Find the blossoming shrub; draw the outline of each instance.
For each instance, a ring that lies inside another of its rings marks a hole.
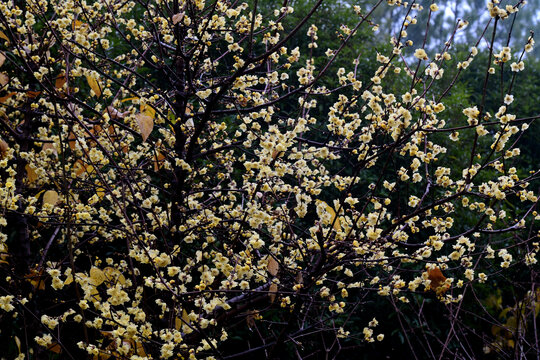
[[[165,359],[251,357],[285,358],[326,355],[345,356],[360,348],[367,354],[390,354],[407,349],[419,358],[476,357],[483,351],[503,356],[540,351],[531,327],[538,314],[537,274],[529,270],[538,260],[536,169],[530,172],[512,166],[520,154],[519,139],[533,118],[521,118],[511,95],[534,39],[511,47],[507,34],[497,34],[497,24],[510,20],[524,3],[520,1],[503,6],[489,2],[488,45],[479,42],[450,72],[454,34],[466,23],[460,20],[439,52],[407,39],[407,32],[430,32],[415,26],[417,17],[440,11],[438,5],[380,1],[365,8],[350,6],[352,23],[340,24],[332,48],[318,48],[319,27],[329,28],[310,21],[323,1],[316,1],[292,23],[293,8],[285,1],[283,7],[265,2],[184,0],[134,1],[10,0],[0,3],[0,193],[1,201],[0,276],[0,339],[14,358]],[[378,6],[403,6],[401,30],[390,38],[391,51],[362,53],[355,34],[389,35],[369,18]],[[480,51],[487,54],[479,103],[444,106],[454,86]],[[501,96],[494,108],[485,103],[488,81],[510,67],[513,76],[500,79]],[[499,289],[516,293],[512,300],[489,296]],[[376,70],[370,74],[359,72],[369,61]],[[509,277],[516,287],[500,286]]]

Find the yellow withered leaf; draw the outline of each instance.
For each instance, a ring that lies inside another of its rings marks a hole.
[[[270,257],[267,267],[268,272],[273,276],[276,276],[279,270],[279,263],[272,257]]]
[[[137,114],[136,117],[137,123],[140,129],[140,132],[144,141],[146,141],[153,129],[154,123],[153,118],[147,115],[143,114]]]
[[[8,37],[6,36],[4,32],[0,31],[0,38],[3,39],[9,44],[9,42],[10,42]]]
[[[98,286],[104,282],[107,278],[102,270],[98,268],[93,266],[90,270],[90,278],[93,285]]]
[[[156,111],[150,105],[146,104],[141,104],[140,107],[140,113],[147,116],[151,117],[153,120],[155,117],[155,115]]]
[[[0,65],[1,67],[4,63],[6,58],[3,52],[0,52]]]
[[[48,190],[44,193],[43,198],[43,202],[44,204],[48,204],[55,205],[58,201],[59,196],[57,192],[54,190]]]
[[[270,301],[272,304],[275,300],[277,293],[278,288],[277,284],[273,283],[272,283],[269,288],[268,293],[269,299],[270,297]]]
[[[91,75],[86,75],[86,78],[88,83],[90,87],[98,98],[99,97],[101,96],[101,90],[102,88],[99,81],[99,77],[96,75],[95,77]]]
[[[118,269],[111,267],[107,267],[103,269],[103,273],[105,276],[108,283],[114,284],[118,283],[122,285],[126,284],[126,280],[124,276]]]
[[[331,215],[331,219],[330,221],[331,225],[333,222],[333,226],[334,230],[339,231],[341,230],[341,225],[339,217],[337,217],[337,215],[333,207],[332,207],[325,202],[321,200],[317,200],[319,201],[325,205],[325,210]]]
[[[175,328],[176,330],[180,330],[183,325],[184,324],[189,325],[191,322],[188,315],[187,311],[184,309],[182,309],[182,313],[181,318],[177,317],[175,317]]]
[[[25,167],[27,173],[27,177],[30,183],[34,182],[36,181],[38,177],[37,174],[33,168],[28,164]]]

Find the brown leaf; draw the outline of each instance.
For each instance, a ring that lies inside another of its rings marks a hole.
[[[68,143],[71,150],[75,150],[76,146],[76,138],[75,134],[71,131],[68,136]]]
[[[433,267],[435,268],[428,269],[428,278],[431,282],[430,285],[430,289],[437,292],[438,293],[443,293],[448,289],[444,288],[440,289],[441,285],[445,284],[446,278],[442,273],[439,267]]]
[[[180,13],[173,15],[172,20],[174,25],[178,24],[183,19],[185,14],[184,12],[180,12]]]
[[[62,88],[65,83],[66,83],[67,79],[65,75],[66,74],[59,74],[55,79],[55,87],[58,89]]]
[[[6,74],[2,73],[0,73],[0,87],[3,87],[8,84],[9,80],[9,78]]]
[[[127,115],[129,114],[129,111],[123,112],[121,112],[112,106],[108,106],[106,110],[108,114],[111,119],[122,119]]]
[[[2,139],[0,139],[0,158],[3,158],[6,154],[9,149],[9,147],[7,143]]]
[[[59,343],[55,342],[54,342],[46,349],[49,351],[53,352],[57,354],[60,354],[62,352],[62,348]]]
[[[146,141],[153,129],[154,123],[153,119],[150,116],[142,114],[138,114],[137,113],[136,118],[143,140],[143,142]]]
[[[160,152],[158,150],[157,153],[154,157],[154,171],[156,172],[162,167],[165,160],[165,156]]]
[[[272,257],[270,256],[267,267],[268,272],[273,276],[276,276],[279,270],[279,265],[277,261]]]
[[[39,96],[41,93],[41,91],[27,91],[26,93],[27,97],[31,98],[35,98]]]
[[[54,144],[52,143],[44,143],[42,147],[42,150],[45,151],[49,149],[51,149],[56,157],[58,156],[58,153]]]
[[[270,297],[270,301],[272,304],[275,300],[277,293],[278,288],[277,284],[273,283],[272,283],[269,288],[268,293],[269,299]]]
[[[0,97],[0,103],[4,103],[5,101],[17,93],[13,92],[12,92],[2,97]]]
[[[6,58],[3,52],[0,52],[0,68],[4,63]]]
[[[42,268],[39,272],[35,269],[31,269],[29,273],[30,274],[25,275],[25,279],[30,282],[33,286],[35,288],[38,290],[44,290],[45,288],[45,283],[43,278],[43,274],[44,272]]]
[[[246,322],[248,326],[250,329],[255,326],[255,322],[256,318],[258,315],[258,311],[256,310],[249,310],[248,312],[247,310]]]

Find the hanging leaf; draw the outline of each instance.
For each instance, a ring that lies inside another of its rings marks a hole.
[[[140,107],[140,113],[147,116],[151,117],[153,120],[155,117],[155,115],[156,111],[150,105],[146,104],[141,104]]]
[[[108,106],[106,110],[107,114],[109,115],[110,119],[121,119],[125,118],[125,116],[129,114],[129,111],[123,112],[121,112],[112,106]]]
[[[26,94],[28,98],[37,98],[41,93],[41,91],[27,91]]]
[[[6,58],[3,52],[0,52],[0,68],[4,63]]]
[[[76,146],[76,139],[77,137],[71,130],[68,136],[68,144],[71,150],[75,150]]]
[[[102,88],[99,82],[99,78],[96,74],[96,77],[95,77],[91,75],[86,75],[86,78],[88,83],[90,87],[93,91],[96,96],[99,97],[101,96],[101,90]]]
[[[147,115],[142,114],[138,114],[137,113],[136,118],[143,140],[143,142],[146,141],[153,129],[154,123],[153,118]]]
[[[154,171],[156,172],[162,167],[165,160],[165,156],[159,151],[158,150],[154,157]]]
[[[279,270],[279,264],[274,258],[270,256],[267,267],[268,272],[273,276],[276,276]]]
[[[0,38],[5,40],[7,43],[8,45],[10,41],[8,37],[6,36],[4,32],[0,31]]]
[[[94,171],[94,167],[91,165],[86,164],[85,162],[80,159],[78,159],[73,166],[76,176],[80,176],[84,174],[85,173],[92,174]]]
[[[27,173],[27,177],[30,183],[31,183],[35,182],[38,178],[37,174],[33,168],[28,164],[25,167]]]
[[[108,279],[107,278],[102,270],[94,266],[90,269],[90,278],[93,285],[98,286]]]
[[[0,139],[0,158],[4,158],[6,154],[9,149],[9,147],[7,143],[2,139]]]
[[[174,15],[173,14],[172,20],[174,25],[178,24],[183,19],[185,14],[184,12],[181,12]]]
[[[180,330],[182,328],[183,324],[189,325],[191,322],[188,315],[187,311],[184,309],[182,309],[182,313],[181,318],[177,317],[175,317],[175,328],[176,330]]]
[[[321,203],[325,205],[325,211],[331,215],[330,223],[333,224],[333,228],[337,231],[341,231],[341,225],[340,220],[335,211],[334,208],[329,205],[325,202],[321,200],[317,200]]]
[[[12,92],[2,97],[0,97],[0,103],[3,103],[17,93],[14,92]]]
[[[58,201],[59,196],[57,192],[54,190],[48,190],[44,193],[43,198],[43,204],[50,204],[54,206]]]
[[[43,278],[43,274],[44,272],[42,268],[39,272],[35,269],[31,269],[29,273],[30,274],[25,275],[25,279],[30,282],[35,289],[40,290],[44,290],[45,288],[45,282]]]
[[[124,276],[118,269],[111,267],[107,267],[103,269],[103,273],[106,278],[107,283],[107,287],[109,287],[114,284],[118,283],[125,286],[126,280]]]
[[[431,282],[430,283],[430,289],[437,292],[439,295],[439,293],[443,293],[448,289],[444,288],[441,288],[441,285],[445,284],[446,278],[442,273],[439,267],[433,267],[435,268],[428,269],[428,278]]]
[[[58,157],[58,153],[54,144],[55,143],[44,143],[42,147],[42,151],[45,151],[51,149],[53,153],[56,157]]]
[[[63,87],[67,80],[65,74],[59,74],[55,79],[55,88],[60,89]]]
[[[270,297],[270,301],[272,304],[275,300],[277,294],[278,286],[277,284],[273,283],[272,283],[269,288],[268,293],[269,299]]]
[[[9,78],[6,74],[2,73],[0,73],[0,87],[3,87],[8,84],[9,80]]]
[[[53,352],[57,354],[60,354],[62,352],[62,348],[59,343],[55,342],[54,342],[46,349],[49,351]]]

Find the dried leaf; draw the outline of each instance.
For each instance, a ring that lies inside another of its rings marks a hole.
[[[154,157],[154,171],[156,172],[162,167],[165,160],[165,156],[160,152],[158,150],[157,153]]]
[[[44,204],[48,204],[55,205],[58,201],[59,196],[57,192],[54,190],[48,190],[44,193],[43,198],[43,202]]]
[[[123,112],[121,112],[112,106],[108,106],[106,110],[108,114],[111,119],[121,119],[125,118],[125,116],[129,114],[129,111]]]
[[[76,139],[77,137],[71,130],[68,136],[68,144],[71,150],[75,150],[76,146]]]
[[[0,52],[0,68],[4,63],[6,58],[3,52]]]
[[[141,104],[140,107],[140,113],[147,116],[151,117],[153,120],[155,117],[155,115],[156,111],[150,105],[146,104]]]
[[[90,278],[93,285],[98,286],[108,279],[107,278],[102,270],[94,266],[90,269]]]
[[[273,276],[276,276],[279,270],[279,264],[274,258],[270,256],[267,267],[268,272]]]
[[[10,40],[9,39],[5,34],[4,32],[0,31],[0,38],[3,39],[9,44]]]
[[[428,278],[431,282],[430,283],[430,289],[437,292],[438,293],[443,293],[447,290],[446,288],[440,289],[441,285],[445,284],[446,278],[442,273],[439,267],[435,267],[428,270]]]
[[[25,167],[27,173],[27,177],[30,183],[34,182],[36,181],[38,177],[37,174],[33,168],[28,164]]]
[[[7,143],[2,139],[0,139],[0,158],[3,158],[6,154],[9,149],[9,147]]]
[[[174,25],[178,24],[183,19],[185,14],[184,12],[180,12],[180,13],[173,15],[172,20]]]
[[[29,273],[30,274],[25,275],[26,280],[30,282],[35,289],[40,290],[44,290],[45,288],[45,283],[43,278],[43,274],[44,272],[42,268],[39,272],[35,269],[31,269]]]
[[[191,322],[188,315],[187,311],[184,309],[182,309],[182,313],[181,318],[177,317],[175,317],[175,328],[176,330],[180,330],[183,325],[184,324],[189,325]]]
[[[123,275],[118,269],[111,267],[107,267],[103,269],[103,274],[105,275],[107,282],[107,286],[113,285],[117,283],[122,284],[120,285],[125,285],[126,281],[125,277]]]
[[[14,92],[12,92],[2,97],[0,97],[0,103],[3,103],[11,97],[17,93]]]
[[[332,207],[325,202],[320,200],[319,201],[325,205],[326,211],[327,212],[331,215],[331,219],[330,221],[331,225],[333,222],[333,226],[334,230],[339,231],[341,230],[341,225],[340,220],[335,211]]]
[[[137,114],[136,117],[137,122],[140,129],[140,132],[144,141],[146,141],[152,131],[154,124],[152,117],[142,114]]]
[[[2,73],[0,73],[0,87],[3,87],[8,84],[9,80],[9,78],[6,74]]]
[[[258,315],[258,311],[256,310],[249,310],[248,312],[247,310],[246,322],[249,328],[255,327],[255,321]]]
[[[51,149],[53,153],[57,158],[58,154],[58,153],[54,144],[55,143],[44,143],[42,147],[42,151],[45,151]]]
[[[277,284],[273,283],[272,283],[269,288],[268,293],[269,299],[270,297],[270,301],[272,304],[275,300],[277,293],[278,288]]]
[[[26,94],[28,98],[34,98],[38,97],[41,93],[41,91],[27,91]]]
[[[66,74],[59,74],[55,79],[55,86],[57,89],[61,89],[64,85],[66,83],[67,79],[65,75]]]
[[[95,77],[91,75],[86,75],[86,78],[88,83],[90,87],[98,98],[99,97],[101,96],[101,90],[102,88],[99,82],[99,77]]]
[[[46,349],[49,351],[53,352],[57,354],[60,354],[62,352],[62,348],[59,343],[55,342],[54,342]]]

